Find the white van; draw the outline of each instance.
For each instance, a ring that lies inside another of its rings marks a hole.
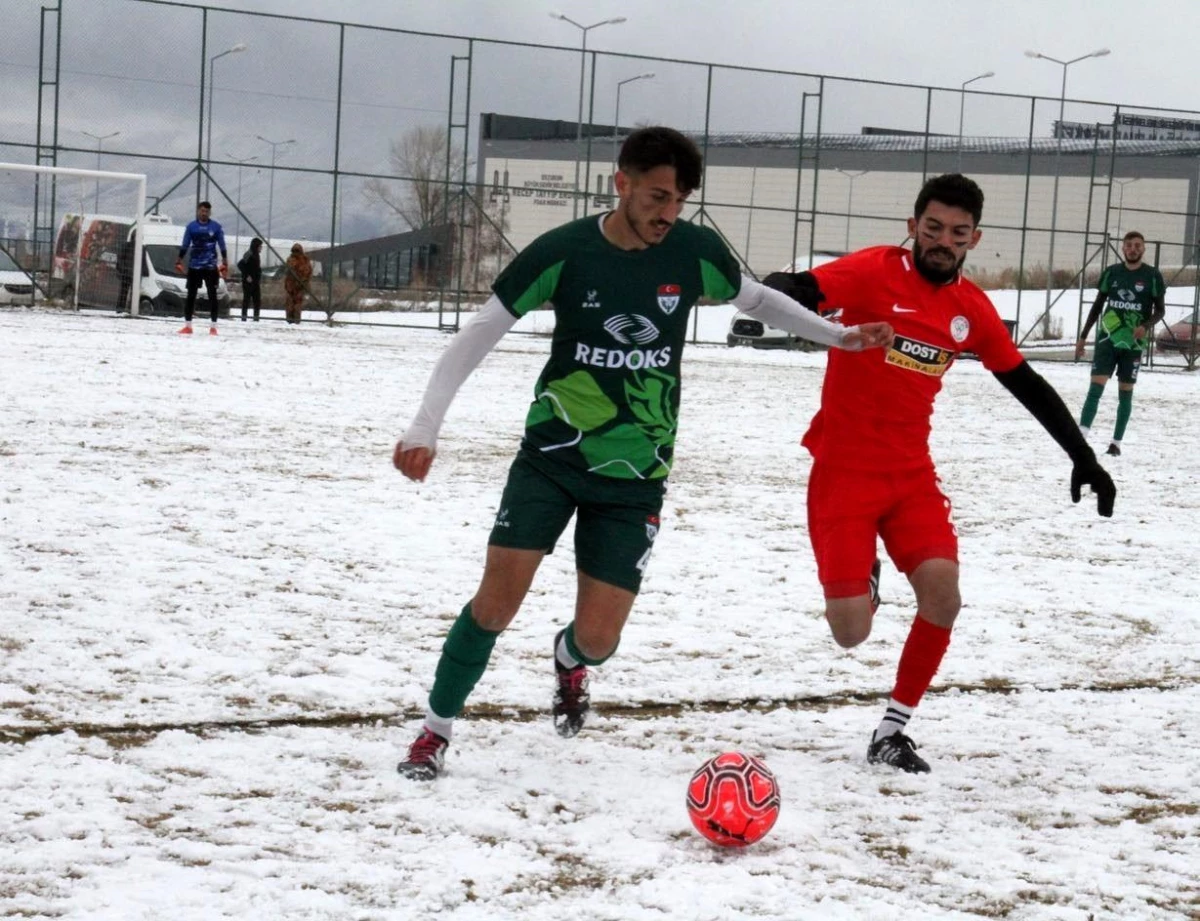
[[[128,309],[128,294],[121,284],[123,261],[132,258],[132,237],[134,222],[133,218],[107,215],[68,215],[64,217],[56,240],[53,265],[54,293],[71,303],[88,307]],[[186,298],[186,272],[182,276],[174,269],[185,228],[171,223],[166,215],[148,214],[142,221],[142,242],[143,254],[139,302],[139,314],[183,315]],[[223,278],[218,285],[219,314],[228,316],[230,297]],[[196,314],[208,313],[207,292],[203,284],[197,292]]]

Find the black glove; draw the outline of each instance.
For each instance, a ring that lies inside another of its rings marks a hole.
[[[1098,462],[1093,460],[1087,463],[1076,464],[1073,469],[1071,479],[1071,498],[1074,503],[1080,503],[1083,485],[1089,485],[1096,496],[1099,515],[1112,518],[1116,493],[1116,489],[1110,476]]]
[[[768,274],[763,280],[763,284],[781,292],[814,312],[820,312],[820,303],[826,299],[819,287],[816,277],[808,271],[798,273],[776,272]]]

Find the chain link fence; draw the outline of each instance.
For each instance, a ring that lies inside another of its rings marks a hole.
[[[438,326],[455,328],[462,308],[479,300],[513,253],[553,225],[611,208],[613,163],[622,138],[637,124],[667,123],[693,135],[706,155],[706,175],[686,217],[714,226],[753,275],[870,245],[903,242],[915,194],[927,176],[962,170],[985,190],[984,236],[967,265],[983,287],[1017,290],[1014,325],[1023,344],[1069,340],[1078,333],[1101,268],[1118,260],[1123,232],[1138,229],[1171,287],[1166,327],[1194,329],[1200,295],[1196,274],[1200,186],[1200,113],[986,92],[982,75],[960,88],[927,87],[422,33],[151,0],[1,0],[0,67],[8,102],[0,116],[0,161],[146,174],[152,209],[181,225],[192,217],[197,200],[209,199],[231,242],[231,265],[255,235],[265,240],[268,277],[298,240],[320,265],[309,302],[339,321],[370,321],[379,310],[436,310]],[[33,273],[43,272],[64,214],[105,213],[104,189],[3,174],[0,179],[3,248]],[[1197,350],[1191,341],[1158,356],[1190,366]]]

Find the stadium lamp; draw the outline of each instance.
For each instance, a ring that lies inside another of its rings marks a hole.
[[[272,245],[273,195],[276,152],[278,147],[296,143],[295,138],[281,141],[272,141],[260,135],[256,135],[257,139],[271,146],[271,169],[270,174],[267,237],[266,243],[269,250]]]
[[[98,172],[101,168],[101,154],[103,141],[119,135],[121,131],[117,131],[103,135],[97,135],[83,130],[81,133],[97,141],[97,149],[96,168]],[[99,178],[97,177],[94,206],[94,212],[99,214],[99,206],[100,184]]]
[[[207,138],[206,149],[206,169],[211,169],[212,123],[212,114],[213,104],[212,99],[214,87],[213,78],[215,62],[222,57],[232,54],[243,52],[249,47],[240,41],[224,51],[212,56],[209,60],[207,121],[206,134]],[[205,198],[209,197],[209,182],[206,173],[205,192]]]
[[[586,26],[559,12],[549,12],[550,17],[571,24],[581,31],[582,37],[578,105],[573,206],[573,217],[578,217],[580,162],[582,158],[582,129],[585,67],[586,63],[587,33],[591,30],[606,25],[623,23],[627,21],[624,16],[609,18]]]
[[[240,241],[242,212],[241,207],[242,179],[242,169],[245,164],[254,161],[258,159],[257,155],[239,158],[234,156],[231,152],[227,152],[226,157],[231,161],[236,163],[238,167],[238,174],[237,197],[235,207],[237,214],[237,227],[234,238],[235,242],[235,262],[240,254],[236,251]]]
[[[960,86],[960,110],[958,126],[958,135],[956,149],[956,169],[961,173],[961,159],[963,135],[963,126],[965,103],[965,90],[968,85],[977,81],[995,76],[994,71],[988,71],[962,82]]]
[[[617,139],[620,128],[620,101],[622,88],[625,84],[645,79],[652,79],[656,76],[654,72],[646,72],[619,81],[617,85],[614,118],[612,149],[612,159],[614,174],[617,167],[618,154],[617,149]]]
[[[850,236],[853,194],[853,189],[855,180],[870,172],[869,170],[849,171],[839,168],[834,170],[847,177],[849,187],[847,201],[846,226],[844,248],[844,252],[850,252]]]
[[[1052,292],[1054,287],[1053,280],[1058,194],[1059,190],[1061,149],[1064,125],[1065,100],[1067,84],[1067,73],[1069,66],[1089,58],[1096,58],[1110,55],[1111,49],[1102,48],[1074,58],[1064,61],[1033,50],[1026,50],[1024,55],[1030,58],[1046,60],[1062,66],[1062,76],[1060,97],[1059,116],[1055,133],[1056,137],[1055,166],[1052,199],[1052,210],[1047,263],[1048,271],[1046,298],[1046,310],[1049,311],[1053,302]]]

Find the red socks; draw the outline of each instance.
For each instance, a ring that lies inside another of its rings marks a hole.
[[[899,662],[896,681],[892,695],[895,700],[909,707],[916,708],[935,676],[949,644],[951,629],[935,625],[917,614],[903,649]]]

